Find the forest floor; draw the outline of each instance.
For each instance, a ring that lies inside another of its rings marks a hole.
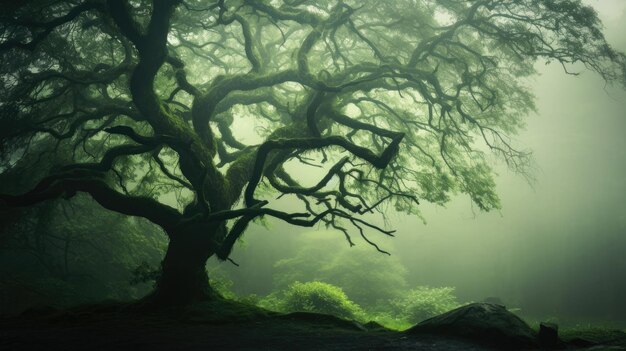
[[[35,310],[18,317],[0,319],[0,350],[209,350],[423,350],[427,351],[468,350],[482,351],[504,349],[509,349],[470,340],[434,335],[415,335],[386,329],[372,323],[364,325],[330,316],[308,313],[278,314],[242,305],[231,304],[216,306],[199,305],[184,311],[174,311],[154,313],[139,312],[120,304],[100,304],[65,310],[43,309]],[[598,350],[626,350],[626,333],[614,332],[594,332],[586,336],[583,331],[567,336],[572,339],[578,338],[579,342],[563,344],[558,348]],[[588,343],[579,343],[583,336]]]

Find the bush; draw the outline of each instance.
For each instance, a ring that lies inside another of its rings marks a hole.
[[[283,289],[295,281],[321,281],[338,286],[354,301],[365,308],[371,309],[378,305],[385,304],[389,301],[401,297],[407,288],[406,277],[407,271],[397,257],[378,254],[372,247],[364,243],[353,247],[346,245],[337,245],[337,239],[338,232],[326,231],[317,231],[308,236],[301,236],[298,240],[298,248],[295,255],[277,261],[274,266],[274,288]]]
[[[231,300],[238,300],[237,295],[232,291],[233,281],[226,277],[218,274],[212,274],[209,281],[211,288],[224,298]]]
[[[425,286],[420,286],[415,289],[410,290],[404,298],[395,300],[391,303],[399,317],[406,320],[411,323],[417,323],[440,314],[444,313],[460,306],[455,296],[453,287],[447,287],[433,288]]]
[[[362,315],[362,309],[348,298],[341,288],[333,285],[317,281],[303,283],[297,282],[292,284],[285,290],[281,292],[271,294],[260,301],[259,306],[282,312],[313,312],[334,315],[341,318],[354,319]]]

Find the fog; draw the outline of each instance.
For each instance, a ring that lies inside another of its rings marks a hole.
[[[444,208],[422,203],[421,209],[424,219],[388,212],[388,227],[397,230],[396,238],[371,237],[407,268],[408,285],[453,286],[460,301],[480,301],[488,297],[499,297],[507,306],[519,308],[521,314],[534,318],[562,321],[624,322],[626,318],[626,193],[626,94],[616,88],[606,87],[602,79],[581,67],[574,67],[580,76],[567,76],[560,65],[537,63],[539,74],[531,83],[536,96],[537,113],[527,117],[527,129],[517,137],[518,144],[534,152],[533,182],[496,163],[498,191],[502,202],[502,211],[486,214],[473,207],[469,198],[459,195]],[[240,293],[266,294],[271,290],[275,261],[295,255],[302,236],[313,237],[325,228],[302,229],[270,221],[267,227],[256,225],[247,232],[243,243],[236,248],[232,257],[240,266],[223,263],[219,267],[235,282],[233,289]],[[597,8],[605,25],[608,41],[621,50],[626,50],[626,2],[619,0],[586,1]],[[348,246],[340,232],[335,232],[336,240],[320,240],[317,245]],[[354,238],[358,247],[368,246],[359,238]],[[372,268],[364,264],[360,269],[367,271]],[[375,249],[371,247],[371,255],[380,255]],[[310,257],[312,265],[320,257]]]
[[[312,21],[259,16],[262,2],[244,2],[252,8],[234,15],[222,1],[203,10],[181,5],[171,16],[171,25],[163,23],[160,51],[134,42],[132,32],[102,37],[112,49],[97,48],[90,31],[109,22],[76,17],[76,22],[54,30],[77,51],[71,55],[55,45],[40,47],[43,57],[7,55],[4,89],[0,95],[0,315],[18,314],[37,306],[69,306],[106,300],[135,301],[162,306],[229,299],[279,312],[305,311],[327,313],[365,323],[371,320],[399,331],[467,303],[483,301],[505,305],[535,327],[543,320],[566,326],[626,326],[626,88],[608,85],[599,75],[616,76],[622,57],[606,47],[592,14],[573,3],[503,2],[497,11],[531,13],[547,24],[534,27],[526,16],[505,20],[495,35],[485,28],[434,28],[441,22],[474,16],[480,5],[465,9],[456,2],[443,2],[437,11],[427,3],[368,1],[354,16],[378,44],[339,22],[321,32],[309,25],[353,16],[343,2],[329,7],[311,1],[305,12],[328,14]],[[626,53],[626,0],[583,0],[598,10],[608,42]],[[30,82],[30,75],[47,76],[48,65],[62,73],[74,54],[76,67],[121,65],[114,78],[97,84],[64,77],[71,90],[53,79]],[[129,18],[169,14],[139,0],[129,7]],[[527,161],[522,149],[534,154],[528,169],[511,169],[482,143],[501,148],[500,155],[519,166]],[[508,144],[508,134],[518,130],[518,117],[533,109],[526,90],[535,94],[536,109],[526,117],[526,127]],[[149,79],[139,79],[145,58],[164,54]],[[595,73],[578,63],[563,68],[558,62],[591,55]],[[18,28],[0,44],[22,46]],[[381,11],[394,22],[368,25]],[[91,95],[116,100],[113,107],[91,101]],[[387,51],[408,62],[394,69]],[[535,39],[560,41],[556,49],[536,43]],[[534,54],[555,60],[535,62],[536,75],[531,75]],[[135,45],[136,53],[118,39],[125,36]],[[98,113],[118,110],[106,122]],[[382,211],[357,217],[352,214],[371,209]],[[419,214],[414,214],[414,197],[420,197]],[[488,165],[495,173],[497,201]],[[156,98],[142,99],[144,89]],[[284,1],[286,8],[304,4]],[[395,78],[408,79],[405,89]],[[497,22],[502,13],[484,19]],[[433,86],[422,89],[415,79]],[[204,16],[216,8],[220,16]]]

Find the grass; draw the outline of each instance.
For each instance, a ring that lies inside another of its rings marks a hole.
[[[567,343],[571,343],[583,345],[609,345],[626,347],[626,329],[620,329],[615,323],[583,324],[570,321],[562,321],[552,318],[545,321],[552,322],[560,326],[558,333],[561,340]],[[541,322],[535,319],[525,319],[524,319],[530,327],[538,332]]]
[[[563,341],[570,342],[577,340],[582,340],[597,344],[613,344],[626,345],[626,331],[604,327],[590,326],[581,326],[579,327],[575,327],[565,328],[559,332],[560,336]]]

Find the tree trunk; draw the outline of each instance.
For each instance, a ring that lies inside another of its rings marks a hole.
[[[164,306],[184,305],[218,298],[219,296],[210,286],[205,266],[208,258],[214,254],[212,240],[215,236],[217,228],[190,228],[170,234],[170,240],[166,254],[162,263],[162,271],[155,290],[146,300],[150,303]]]

